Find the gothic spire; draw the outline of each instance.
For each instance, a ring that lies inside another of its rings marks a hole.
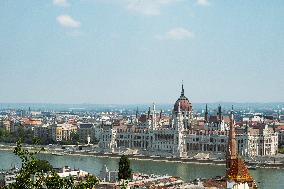
[[[234,120],[234,109],[232,104],[231,111],[231,117],[230,115],[231,120]]]
[[[208,120],[208,108],[206,103],[205,114],[205,121],[207,124]]]
[[[138,118],[139,110],[138,112],[138,107],[137,105],[136,114],[136,118]]]
[[[148,114],[147,118],[149,119],[150,117],[151,108],[149,106],[148,110]]]
[[[222,108],[220,104],[219,103],[218,110],[218,116],[219,122],[222,122]]]
[[[182,85],[181,96],[184,96],[184,91],[183,82],[182,80]]]

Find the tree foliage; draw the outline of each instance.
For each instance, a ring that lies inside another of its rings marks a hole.
[[[37,170],[42,172],[46,173],[53,170],[53,166],[46,160],[40,160],[40,159],[36,161],[35,165]]]
[[[279,153],[284,154],[284,147],[280,147],[278,150]]]
[[[33,143],[34,135],[33,131],[30,129],[24,129],[23,126],[19,125],[17,130],[13,132],[9,132],[2,128],[0,128],[0,142],[15,143],[20,140],[27,144],[31,144]]]
[[[124,179],[130,179],[131,177],[132,169],[131,171],[130,165],[130,161],[126,155],[122,155],[119,162],[119,169],[118,176],[119,180]]]
[[[80,142],[80,137],[78,133],[76,132],[71,132],[70,137],[73,145],[74,144],[78,144],[79,140]]]
[[[20,143],[17,143],[17,147],[14,149],[14,153],[19,156],[22,162],[22,167],[16,179],[16,182],[11,184],[6,187],[6,189],[68,189],[83,189],[92,188],[98,183],[98,179],[94,176],[89,176],[86,181],[82,181],[76,184],[73,177],[61,178],[59,176],[54,170],[52,166],[50,165],[48,161],[42,160],[37,159],[35,155],[36,153],[29,152],[28,150],[23,149]]]

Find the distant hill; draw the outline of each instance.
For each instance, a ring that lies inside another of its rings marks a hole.
[[[139,112],[147,111],[149,107],[153,108],[151,103],[147,104],[63,104],[41,103],[0,103],[0,110],[7,109],[21,109],[26,110],[30,109],[35,111],[52,111],[50,110],[59,111],[132,111],[136,111],[137,107],[138,107]],[[232,104],[235,110],[245,109],[264,110],[280,109],[284,109],[284,102],[262,103],[246,103],[224,102],[218,102],[214,103],[208,103],[208,109],[216,109],[219,103],[225,111],[231,109]],[[173,104],[156,104],[156,110],[162,110],[169,111],[173,108]],[[193,110],[199,111],[205,108],[205,103],[193,103]]]

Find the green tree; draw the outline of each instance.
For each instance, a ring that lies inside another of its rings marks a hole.
[[[90,176],[86,181],[81,181],[80,183],[76,183],[72,177],[64,178],[60,178],[58,174],[53,170],[52,166],[48,162],[44,160],[40,160],[35,157],[36,153],[32,153],[22,148],[21,144],[17,142],[17,147],[15,148],[14,153],[21,158],[22,163],[22,167],[16,179],[16,182],[11,184],[6,187],[6,189],[40,189],[44,188],[51,189],[83,189],[92,188],[98,183],[98,179],[94,176]],[[37,179],[33,179],[35,175]]]
[[[130,161],[126,155],[122,155],[119,162],[119,169],[118,176],[119,180],[124,179],[130,179],[131,177],[132,169],[131,171],[130,165]]]
[[[284,154],[284,147],[279,147],[278,152],[282,154]]]
[[[19,125],[17,130],[13,132],[9,132],[5,130],[2,128],[0,128],[0,141],[3,142],[11,143],[15,143],[20,140],[27,144],[33,144],[34,134],[32,129],[26,129],[21,125]]]
[[[76,132],[71,132],[70,137],[73,145],[74,144],[78,144],[80,139],[79,134]]]
[[[0,128],[0,141],[3,142],[10,142],[11,138],[12,137],[10,133],[3,128]]]
[[[47,173],[48,172],[53,170],[53,166],[46,160],[37,160],[36,162],[35,160],[35,165],[37,170],[40,171]]]

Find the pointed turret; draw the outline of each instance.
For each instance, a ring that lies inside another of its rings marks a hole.
[[[184,91],[183,82],[182,84],[181,97],[184,96]]]
[[[205,123],[207,123],[209,122],[208,112],[208,108],[206,103],[205,112],[205,119],[204,117]]]
[[[153,103],[152,116],[152,128],[155,129],[156,129],[156,114],[155,103]]]
[[[138,108],[137,106],[136,113],[136,117],[138,120],[138,115],[139,113]]]
[[[219,122],[222,122],[222,108],[220,104],[219,104],[218,108],[218,112],[217,115],[218,113],[218,118]]]
[[[151,108],[149,106],[148,111],[147,119],[148,118],[149,119],[150,118]]]
[[[152,114],[152,118],[154,122],[156,118],[156,114],[155,103],[153,103]]]

